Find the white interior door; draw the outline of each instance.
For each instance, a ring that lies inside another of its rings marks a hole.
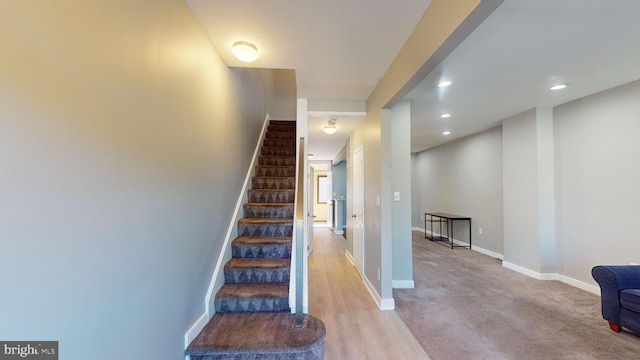
[[[314,212],[315,190],[315,172],[313,167],[309,166],[308,169],[308,187],[307,200],[309,205],[308,208],[307,220],[308,242],[307,255],[310,255],[313,250],[314,217],[315,219]]]
[[[332,228],[334,227],[334,215],[333,213],[334,209],[333,198],[334,198],[332,190],[332,172],[328,170],[327,175],[327,204],[326,211],[327,223],[327,227]]]
[[[352,216],[353,220],[353,254],[355,262],[355,266],[360,275],[364,277],[364,149],[362,145],[353,152],[353,212]]]

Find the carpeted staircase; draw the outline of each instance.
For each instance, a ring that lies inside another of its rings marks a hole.
[[[215,314],[188,347],[185,353],[193,360],[281,360],[314,360],[323,358],[325,330],[324,324],[316,318],[305,315],[305,327],[292,326],[294,318],[289,309],[289,287],[291,260],[295,189],[295,173],[296,129],[294,121],[278,121],[270,120],[252,181],[252,188],[248,190],[248,202],[243,207],[244,217],[238,221],[238,236],[232,243],[232,258],[225,264],[224,271],[225,283],[215,296]]]

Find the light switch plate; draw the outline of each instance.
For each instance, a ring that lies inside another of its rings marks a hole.
[[[394,201],[400,201],[400,193],[398,192],[394,192]]]

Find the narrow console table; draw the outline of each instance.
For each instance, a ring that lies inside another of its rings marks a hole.
[[[472,233],[471,218],[469,217],[444,213],[425,213],[425,237],[433,241],[441,241],[450,243],[451,248],[460,247],[471,249],[472,239]],[[456,221],[464,221],[468,222],[469,232],[469,246],[461,245],[455,245],[453,240],[454,222]],[[434,222],[439,224],[439,236],[434,235]],[[443,232],[443,222],[445,224],[446,236]],[[429,235],[427,232],[428,227],[430,230]],[[429,221],[430,226],[426,227]]]

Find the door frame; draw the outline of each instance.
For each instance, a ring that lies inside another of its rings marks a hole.
[[[352,163],[353,175],[352,179],[353,197],[353,211],[352,218],[354,218],[353,235],[353,249],[354,265],[361,276],[364,277],[365,256],[365,236],[364,217],[365,213],[364,200],[364,159],[365,161],[364,145],[361,145],[353,151],[352,155],[353,159]],[[361,161],[356,161],[356,155],[361,157]]]

